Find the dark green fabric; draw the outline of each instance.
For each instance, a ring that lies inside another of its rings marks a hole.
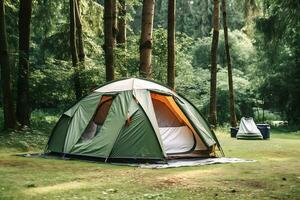
[[[149,120],[141,108],[136,104],[133,99],[130,110],[136,110],[131,118],[129,125],[125,125],[122,129],[118,137],[111,153],[110,158],[134,158],[157,159],[163,159],[164,157],[159,143],[155,133]]]
[[[130,104],[129,107],[127,117],[131,117],[138,109],[139,111],[139,107],[140,108],[136,102],[136,100],[134,99],[132,99]]]
[[[49,139],[48,146],[48,150],[52,151],[53,152],[63,152],[64,144],[67,132],[71,119],[70,117],[66,115],[62,115],[58,122],[57,123]]]
[[[78,108],[80,104],[80,102],[78,102],[68,110],[65,112],[63,113],[66,115],[70,117],[72,117],[74,115]]]
[[[261,140],[263,139],[262,135],[258,134],[252,134],[254,133],[249,134],[245,133],[246,134],[239,134],[236,136],[238,140],[239,139],[252,140]]]
[[[73,154],[77,154],[91,156],[106,158],[108,157],[112,149],[118,135],[120,131],[126,122],[128,109],[130,103],[133,98],[132,91],[125,91],[119,93],[114,99],[104,123],[99,133],[95,137],[90,140],[80,143],[76,144],[70,152]]]
[[[81,136],[81,135],[90,121],[96,109],[100,102],[102,95],[103,94],[95,92],[80,101],[73,107],[68,111],[64,114],[73,115],[72,120],[69,126],[67,134],[64,148],[64,152],[66,153],[70,153],[70,152],[73,147],[77,142]]]
[[[160,133],[159,128],[154,110],[150,91],[146,90],[134,90],[133,93],[136,98],[138,102],[141,106],[147,117],[150,121],[157,137],[160,145],[163,150],[163,153],[166,158],[167,156],[163,148],[163,144]]]

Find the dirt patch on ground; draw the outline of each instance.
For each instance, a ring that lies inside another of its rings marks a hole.
[[[41,187],[30,188],[25,190],[24,192],[27,194],[31,195],[35,195],[47,193],[52,192],[64,191],[67,190],[76,189],[80,188],[81,189],[88,186],[88,183],[86,182],[73,181],[71,182],[61,183],[59,184],[47,186]]]
[[[258,180],[235,180],[235,184],[239,186],[242,186],[242,188],[248,188],[259,189],[263,190],[267,188],[267,184],[265,182]]]
[[[214,174],[219,174],[221,170],[222,169],[196,169],[198,170],[185,171],[169,174],[168,175],[156,178],[156,186],[161,187],[181,186],[196,187],[200,186],[199,185],[199,179],[204,179]]]
[[[158,183],[159,186],[163,187],[178,186],[178,185],[183,186],[188,185],[188,180],[186,178],[180,177],[171,177],[167,178],[168,177],[164,178],[161,178]]]
[[[33,164],[29,162],[16,160],[0,160],[0,166],[7,167],[21,167],[23,168],[25,166],[33,166]]]

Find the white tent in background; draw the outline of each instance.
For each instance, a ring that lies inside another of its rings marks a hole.
[[[248,118],[243,117],[241,120],[238,132],[236,137],[238,138],[236,139],[263,139],[261,132],[260,132],[255,123],[252,117]]]

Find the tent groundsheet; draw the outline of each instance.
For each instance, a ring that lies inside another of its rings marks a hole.
[[[197,166],[208,165],[217,164],[236,163],[246,163],[257,162],[254,160],[248,160],[237,158],[231,158],[221,157],[219,158],[206,158],[198,159],[200,158],[190,159],[176,159],[168,161],[168,163],[166,164],[131,164],[117,163],[113,163],[111,164],[120,165],[126,165],[143,168],[156,169],[172,168],[185,167]]]
[[[114,165],[127,166],[144,168],[153,169],[175,168],[182,167],[201,166],[204,165],[221,164],[234,163],[246,163],[257,162],[254,160],[247,160],[239,158],[231,158],[222,157],[218,158],[204,158],[184,159],[179,159],[169,160],[168,163],[163,164],[159,163],[155,164],[149,164],[129,163],[122,163],[112,162],[110,163]],[[74,160],[71,158],[62,157],[47,155],[49,154],[42,154],[36,153],[34,154],[16,154],[16,156],[19,156],[31,158],[42,158],[55,159]],[[88,160],[91,162],[100,163],[104,163],[102,162]]]

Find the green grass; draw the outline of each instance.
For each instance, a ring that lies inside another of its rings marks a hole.
[[[235,157],[254,160],[258,162],[250,163],[224,164],[205,166],[168,169],[144,169],[122,166],[116,166],[108,164],[77,161],[36,158],[27,158],[15,156],[16,153],[41,152],[47,140],[48,135],[57,118],[57,114],[49,114],[45,115],[34,114],[33,130],[23,130],[12,133],[0,133],[0,200],[17,199],[23,200],[58,199],[159,199],[238,199],[244,200],[251,199],[300,199],[300,132],[276,132],[271,134],[271,141],[247,141],[232,139],[223,129],[217,132],[227,157]]]

